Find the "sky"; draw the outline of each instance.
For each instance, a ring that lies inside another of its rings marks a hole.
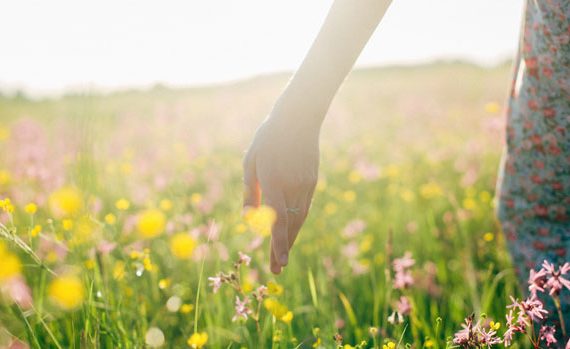
[[[301,62],[317,33],[333,0],[48,0],[0,0],[0,90],[21,89],[33,94],[55,94],[88,88],[111,90],[132,87],[147,87],[159,83],[176,86],[200,85],[225,82],[278,71],[293,71]],[[401,64],[416,64],[437,60],[463,59],[486,65],[493,65],[513,57],[517,46],[523,0],[395,0],[355,65],[361,67]]]

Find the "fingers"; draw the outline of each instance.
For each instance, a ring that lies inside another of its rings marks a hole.
[[[286,266],[288,262],[289,243],[288,242],[288,222],[286,202],[283,194],[279,191],[272,189],[268,189],[264,194],[266,204],[274,209],[276,214],[276,220],[273,226],[271,244],[273,257],[280,267]]]
[[[290,250],[293,245],[305,221],[309,211],[315,187],[314,185],[309,185],[302,193],[298,193],[299,197],[291,207],[295,207],[299,208],[299,212],[296,214],[290,213],[288,218],[289,218],[288,236],[289,248]]]
[[[260,204],[260,200],[261,196],[259,183],[257,177],[255,160],[250,157],[246,156],[244,160],[243,166],[244,194],[243,205],[244,209],[248,207],[258,207]]]
[[[280,264],[277,261],[272,244],[270,244],[270,268],[271,272],[275,274],[279,274],[281,272],[282,268]]]

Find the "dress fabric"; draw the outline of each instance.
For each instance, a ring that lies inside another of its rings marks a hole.
[[[507,108],[506,148],[499,180],[498,216],[507,240],[515,269],[523,290],[527,288],[527,281],[530,269],[539,268],[544,260],[560,265],[570,260],[570,0],[527,0],[524,14],[518,55],[514,65],[514,75]],[[568,306],[564,313],[566,324],[570,324],[570,290],[563,290],[561,295]]]

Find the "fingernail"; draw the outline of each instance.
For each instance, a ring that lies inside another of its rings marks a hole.
[[[288,264],[288,255],[285,253],[281,255],[280,262],[282,266],[284,266]]]

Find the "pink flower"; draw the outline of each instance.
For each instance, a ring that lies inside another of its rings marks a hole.
[[[409,251],[405,253],[403,257],[395,259],[393,262],[393,267],[395,271],[395,272],[404,271],[409,268],[413,266],[415,263],[415,261],[412,257],[411,259],[412,255]]]
[[[6,282],[1,285],[0,291],[7,296],[7,298],[11,300],[17,304],[24,309],[28,309],[32,307],[32,296],[30,288],[22,277],[18,276],[10,279]]]
[[[544,269],[540,269],[537,273],[532,269],[531,268],[528,282],[529,286],[528,289],[531,295],[536,295],[537,291],[544,292],[544,286],[546,282],[546,272]]]
[[[567,273],[570,271],[570,263],[567,262],[563,265],[557,270],[553,264],[548,262],[545,260],[542,265],[543,269],[547,276],[547,280],[544,288],[550,289],[549,294],[552,295],[558,295],[563,288],[570,290],[570,281],[561,276],[568,274]]]
[[[217,293],[222,284],[222,279],[220,276],[217,276],[213,277],[209,277],[208,280],[210,281],[210,285],[212,288],[213,289],[213,293]]]
[[[410,272],[406,271],[404,272],[398,272],[395,274],[394,283],[394,288],[397,289],[404,289],[414,284],[414,280]]]
[[[398,312],[399,313],[404,316],[407,315],[409,315],[411,311],[411,305],[407,297],[403,296],[402,295],[396,305]]]
[[[240,251],[238,252],[239,256],[238,263],[240,264],[245,263],[246,266],[250,266],[249,265],[251,261],[251,257],[245,254]]]
[[[250,299],[246,297],[242,302],[239,297],[240,296],[236,296],[235,307],[235,314],[232,319],[232,321],[235,321],[239,319],[239,318],[243,318],[245,320],[249,319],[248,318],[248,314],[250,314],[251,310],[247,307],[250,301]]]
[[[268,292],[268,290],[266,286],[265,285],[261,285],[253,293],[258,302],[262,301],[265,296],[267,296]]]
[[[555,331],[556,331],[554,326],[542,326],[539,333],[540,339],[541,340],[545,340],[547,344],[548,347],[552,344],[557,343],[557,341],[554,335]]]

